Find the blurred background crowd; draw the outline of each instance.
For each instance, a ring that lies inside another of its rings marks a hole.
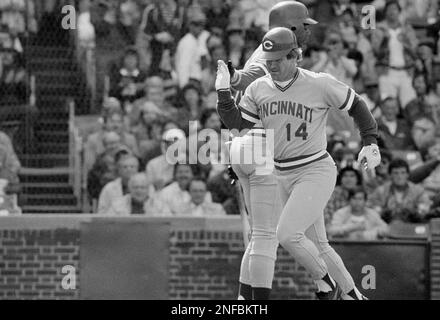
[[[66,36],[55,27],[63,17],[60,13],[63,5],[72,4],[78,9],[76,36],[79,60],[93,61],[93,67],[84,70],[95,79],[91,103],[82,116],[97,116],[87,129],[80,123],[82,159],[80,169],[85,193],[83,211],[105,214],[215,215],[238,214],[240,203],[237,191],[227,173],[228,148],[211,148],[209,157],[212,161],[207,165],[170,164],[166,157],[166,149],[177,141],[188,142],[189,135],[203,129],[212,129],[217,135],[200,142],[220,146],[230,139],[220,131],[224,127],[215,109],[217,96],[214,88],[217,60],[231,60],[235,68],[240,69],[258,46],[268,27],[268,11],[278,0],[116,0],[46,1],[0,0],[1,74],[0,104],[2,131],[13,114],[26,114],[28,129],[40,117],[32,87],[36,85],[27,74],[25,35],[40,35],[39,42],[66,42]],[[328,148],[339,169],[337,187],[324,212],[331,236],[355,239],[374,239],[388,235],[388,225],[395,223],[424,223],[440,215],[440,31],[438,0],[386,0],[365,1],[335,0],[324,1],[304,0],[312,17],[320,22],[312,28],[312,39],[305,50],[301,67],[317,72],[326,72],[352,87],[363,96],[378,123],[382,163],[374,175],[361,171],[355,160],[360,148],[360,138],[351,118],[346,114],[330,111],[327,128]],[[6,189],[18,184],[20,161],[11,150],[21,148],[20,143],[12,145],[5,133],[0,149],[5,155],[0,170],[1,178],[8,181]],[[374,5],[376,22],[370,28],[364,25],[366,5]],[[18,187],[4,193],[15,194],[20,192]]]

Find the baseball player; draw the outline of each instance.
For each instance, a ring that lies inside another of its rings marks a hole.
[[[276,228],[282,208],[277,193],[277,182],[273,172],[273,156],[269,151],[270,147],[266,143],[265,132],[261,123],[257,123],[252,130],[242,137],[237,136],[233,138],[230,150],[232,168],[237,176],[243,191],[243,196],[246,208],[249,213],[249,227],[246,217],[242,217],[245,230],[251,229],[251,237],[242,260],[240,274],[239,299],[252,300],[268,300],[271,291],[278,245],[276,237]],[[274,6],[271,10],[269,16],[269,27],[285,26],[295,31],[303,46],[311,35],[307,25],[318,23],[309,17],[307,9],[304,4],[294,1],[284,1]],[[245,89],[250,83],[269,73],[261,56],[263,52],[260,45],[247,62],[242,70],[238,71],[233,69],[232,65],[228,63],[229,70],[231,75],[231,87],[237,90],[236,101],[237,105]],[[261,160],[258,164],[255,158],[245,162],[246,155],[256,156],[258,152]]]
[[[376,139],[378,126],[362,98],[351,89],[328,74],[312,72],[296,67],[301,54],[295,35],[291,30],[283,27],[277,27],[270,30],[263,38],[261,59],[265,59],[269,74],[254,81],[248,86],[237,108],[230,91],[230,76],[227,65],[222,61],[218,61],[216,87],[218,94],[217,109],[223,121],[229,129],[241,130],[250,129],[257,123],[261,122],[265,131],[271,130],[276,138],[274,142],[274,163],[280,198],[283,207],[276,231],[278,241],[292,256],[310,272],[317,286],[317,297],[321,299],[336,297],[340,286],[343,299],[366,300],[360,293],[338,254],[330,247],[326,235],[323,210],[333,191],[336,180],[337,170],[334,162],[326,151],[326,120],[330,108],[337,108],[343,112],[348,112],[359,128],[363,144],[358,161],[364,164],[366,169],[373,170],[380,162],[380,155]]]

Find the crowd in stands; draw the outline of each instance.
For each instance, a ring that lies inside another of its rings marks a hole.
[[[36,110],[28,105],[29,79],[24,57],[25,41],[26,32],[36,27],[33,1],[19,0],[0,0],[0,7],[0,215],[15,214],[22,212],[18,205],[18,196],[21,190],[19,179],[19,172],[21,165],[16,152],[21,152],[26,142],[26,136],[22,134],[25,130],[25,119],[33,116]]]
[[[97,59],[98,91],[102,97],[103,130],[87,138],[86,156],[90,198],[95,199],[101,213],[122,212],[120,208],[131,208],[124,213],[152,212],[176,215],[190,212],[195,215],[208,214],[238,214],[237,188],[232,185],[226,169],[228,155],[221,149],[212,148],[210,165],[171,164],[167,159],[167,148],[177,141],[187,141],[192,134],[204,128],[214,129],[217,135],[201,142],[224,143],[229,139],[219,131],[224,128],[215,110],[216,96],[214,85],[217,59],[231,60],[235,68],[240,69],[258,45],[267,27],[267,12],[278,0],[257,1],[174,0],[152,1],[87,1],[83,8],[80,30],[84,41],[93,42]],[[351,86],[365,99],[378,124],[382,163],[373,173],[361,169],[356,160],[361,144],[358,132],[349,116],[338,111],[329,111],[327,130],[329,151],[340,169],[337,185],[325,211],[326,221],[331,236],[373,240],[387,235],[388,227],[397,221],[405,223],[425,223],[440,214],[440,26],[438,0],[316,1],[303,1],[309,7],[311,15],[321,23],[312,28],[312,39],[303,53],[302,67],[317,72],[326,72]],[[363,5],[375,5],[377,24],[373,28],[363,26]],[[108,89],[104,86],[106,76],[109,80]]]

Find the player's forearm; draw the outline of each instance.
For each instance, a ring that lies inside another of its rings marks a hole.
[[[218,97],[217,106],[217,110],[222,120],[229,130],[233,130],[231,129],[236,129],[240,131],[244,129],[251,129],[254,125],[253,123],[242,118],[241,113],[237,107],[229,89],[223,89],[217,91]]]
[[[231,80],[231,87],[236,90],[239,91],[245,91],[248,86],[257,79],[265,75],[265,72],[262,67],[260,67],[256,65],[253,65],[249,67],[249,68],[241,70],[235,70],[234,77],[235,78]]]
[[[378,134],[376,121],[371,113],[368,108],[364,100],[358,95],[356,95],[352,106],[349,112],[349,114],[354,120],[359,129],[362,140],[364,146],[372,144],[377,144],[377,134]]]

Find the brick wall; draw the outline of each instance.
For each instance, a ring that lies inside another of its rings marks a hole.
[[[440,219],[436,219],[438,220],[433,221],[431,225],[431,247],[430,266],[431,280],[430,278],[431,284],[431,299],[436,300],[440,300]]]
[[[61,285],[63,277],[62,268],[66,265],[72,265],[79,273],[79,230],[58,229],[52,230],[4,230],[0,231],[0,299],[79,299],[79,290],[64,290]],[[77,286],[79,277],[77,276]]]
[[[244,250],[241,232],[231,231],[227,232],[215,231],[194,231],[176,230],[171,233],[170,244],[170,272],[169,289],[170,299],[224,299],[229,300],[237,298],[238,286],[238,278],[241,260]],[[314,297],[314,284],[306,271],[292,260],[286,251],[279,249],[272,295],[272,299],[310,299]]]
[[[90,221],[94,217],[84,215],[73,217],[24,216],[19,218],[0,217],[0,299],[80,299],[80,260],[81,230],[80,221]],[[241,258],[244,250],[242,240],[239,217],[225,219],[205,219],[201,218],[180,220],[171,219],[171,232],[169,244],[169,299],[236,299]],[[279,248],[272,294],[273,299],[310,299],[314,297],[314,287],[308,273],[294,261],[284,250]],[[431,265],[431,298],[439,299],[440,267],[439,261],[440,219],[432,224]],[[62,266],[72,265],[77,271],[76,290],[64,290],[61,286],[63,277]]]

